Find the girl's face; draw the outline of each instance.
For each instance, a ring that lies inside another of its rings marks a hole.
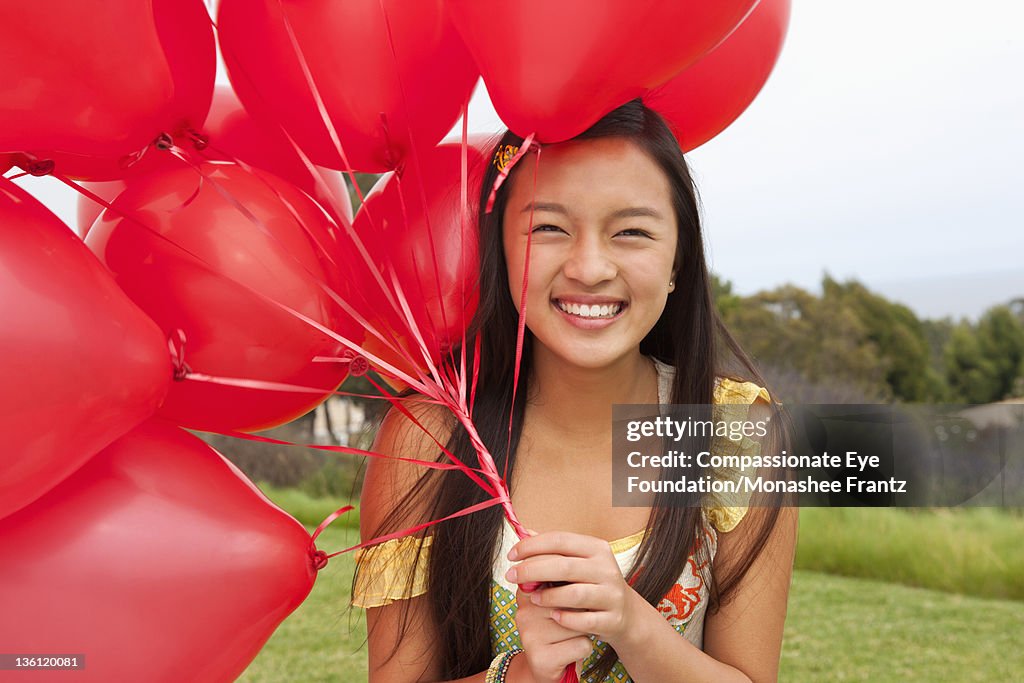
[[[558,362],[582,368],[603,368],[639,353],[639,345],[661,316],[674,279],[677,226],[668,179],[657,164],[633,142],[623,138],[602,138],[543,147],[539,160],[529,154],[518,163],[505,212],[503,237],[511,295],[519,309],[528,235],[532,232],[529,262],[526,323],[535,338],[535,354],[551,354]]]

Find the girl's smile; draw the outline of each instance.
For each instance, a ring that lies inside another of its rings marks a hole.
[[[610,325],[624,313],[628,305],[625,301],[603,297],[591,297],[583,295],[567,295],[552,299],[551,303],[564,315],[569,323],[581,329],[602,329]]]

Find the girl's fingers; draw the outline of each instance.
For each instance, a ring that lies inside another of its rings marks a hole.
[[[595,562],[589,559],[559,555],[538,555],[519,563],[508,570],[505,577],[509,582],[521,584],[556,582],[602,583],[621,580],[621,573],[614,561],[606,562]]]
[[[514,545],[510,551],[508,557],[511,561],[519,561],[536,555],[547,554],[556,554],[579,557],[589,557],[601,552],[610,552],[610,547],[607,541],[590,536],[568,532],[552,531],[525,538]]]
[[[519,590],[516,594],[518,609],[517,622],[524,622],[530,620],[529,629],[532,633],[536,634],[546,642],[554,642],[569,639],[580,635],[580,633],[571,630],[551,619],[552,610],[547,608],[539,607],[530,602],[530,596]],[[525,630],[522,623],[519,623],[521,632]]]
[[[585,583],[570,583],[565,585],[544,587],[530,594],[528,599],[538,606],[555,609],[570,609],[605,610],[611,607],[606,595],[598,585]]]
[[[548,646],[548,656],[557,663],[560,670],[566,666],[587,658],[591,654],[593,647],[593,641],[587,636],[577,636],[572,638],[558,642],[553,643]]]
[[[594,611],[553,610],[552,619],[571,631],[600,634],[606,631],[606,627],[611,627],[612,615],[606,612]]]

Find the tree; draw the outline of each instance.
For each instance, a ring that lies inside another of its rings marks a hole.
[[[1000,400],[1012,396],[1015,382],[1024,372],[1024,326],[1007,306],[997,306],[988,310],[979,322],[977,332],[981,353],[988,358],[994,370],[993,380],[996,388],[996,394],[992,400]]]
[[[965,322],[955,329],[946,353],[948,381],[964,400],[973,403],[984,403],[1001,400],[1013,395],[1024,372],[1024,325],[1009,306],[996,306],[985,312],[975,329]]]
[[[885,380],[896,398],[910,402],[935,401],[945,398],[946,392],[942,376],[931,365],[931,349],[922,323],[909,308],[873,293],[856,281],[840,283],[827,276],[823,280],[823,300],[826,306],[848,310],[861,322],[867,339],[874,344],[885,367]]]
[[[954,329],[946,350],[947,376],[951,388],[958,399],[971,403],[987,403],[998,399],[998,384],[996,380],[997,370],[991,361],[982,350],[977,334],[968,322],[963,322]]]
[[[849,307],[827,304],[807,291],[791,285],[745,298],[733,298],[724,309],[721,304],[722,294],[717,299],[723,319],[745,349],[756,361],[772,385],[778,387],[787,401],[824,402],[874,402],[891,398],[891,393],[884,382],[885,369],[875,345],[867,336],[866,328]]]

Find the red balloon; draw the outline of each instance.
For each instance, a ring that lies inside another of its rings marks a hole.
[[[209,107],[215,72],[215,48],[210,21],[202,0],[105,0],[96,4],[71,0],[51,0],[47,2],[0,2],[0,74],[0,151],[25,153],[30,158],[55,161],[55,173],[100,181],[121,176],[129,159],[165,132],[173,133],[201,124]]]
[[[535,133],[541,142],[560,142],[579,134],[611,110],[665,82],[711,49],[733,30],[754,5],[757,0],[674,0],[635,0],[628,2],[581,0],[490,0],[447,0],[451,16],[477,62],[496,110],[508,127],[523,136]]]
[[[445,144],[419,153],[409,160],[401,174],[389,173],[379,180],[358,212],[353,227],[364,243],[371,257],[390,286],[389,271],[394,271],[435,364],[444,351],[461,342],[464,331],[476,307],[478,259],[477,248],[476,207],[485,158],[478,149],[468,145],[468,204],[464,225],[461,198],[461,144]],[[362,287],[350,296],[351,301],[375,327],[382,327],[398,338],[401,345],[414,358],[421,358],[416,340],[404,318],[388,302],[383,292],[353,248],[348,257],[355,262],[351,270],[364,273],[355,279]],[[368,333],[365,345],[370,352],[414,375],[408,361],[388,350]]]
[[[690,151],[718,135],[742,114],[758,94],[770,75],[781,51],[789,21],[791,6],[790,0],[761,0],[756,8],[728,38],[697,62],[667,83],[644,96],[645,103],[665,117],[674,130],[683,150]]]
[[[0,518],[32,502],[84,464],[93,455],[152,414],[166,395],[172,371],[165,338],[155,323],[127,298],[96,258],[60,220],[13,182],[0,178],[0,318],[4,321],[0,328],[0,433],[5,441],[0,462]]]
[[[310,171],[302,162],[292,145],[280,130],[267,128],[252,119],[242,107],[229,87],[221,86],[216,89],[210,112],[200,131],[208,144],[195,158],[239,160],[256,168],[268,171],[291,183],[311,196],[339,222],[351,222],[353,215],[350,196],[341,174],[333,170],[317,168],[316,172],[322,182],[318,183]],[[122,192],[128,182],[144,174],[183,167],[187,164],[167,153],[151,150],[119,180],[84,184],[87,189],[109,202]],[[77,225],[83,238],[105,207],[81,194],[77,206]]]
[[[218,13],[219,39],[231,82],[249,113],[271,126],[282,126],[318,164],[341,170],[345,167],[320,113],[288,33],[286,15],[351,167],[362,171],[381,172],[396,168],[413,147],[430,148],[451,128],[479,75],[473,61],[444,11],[443,0],[222,0]]]
[[[0,641],[9,652],[85,655],[84,667],[68,676],[77,681],[230,681],[239,676],[280,623],[310,593],[316,573],[310,551],[310,536],[302,526],[263,496],[235,467],[196,437],[158,421],[148,421],[116,441],[58,487],[32,505],[0,522],[0,596],[5,612],[0,624]],[[40,681],[39,671],[5,672],[4,681]]]
[[[191,379],[174,383],[159,414],[182,426],[209,431],[228,429],[257,430],[284,423],[314,408],[345,378],[344,364],[313,361],[316,356],[339,357],[345,349],[340,343],[270,302],[282,304],[358,343],[362,332],[346,322],[341,311],[319,283],[338,289],[332,258],[337,261],[334,226],[308,197],[289,184],[268,174],[258,177],[233,164],[211,162],[200,165],[204,178],[191,168],[151,174],[135,179],[93,226],[85,240],[132,299],[155,320],[169,337],[179,328],[186,334],[185,362],[194,372],[214,376],[284,383],[316,389],[316,394],[222,386]]]

